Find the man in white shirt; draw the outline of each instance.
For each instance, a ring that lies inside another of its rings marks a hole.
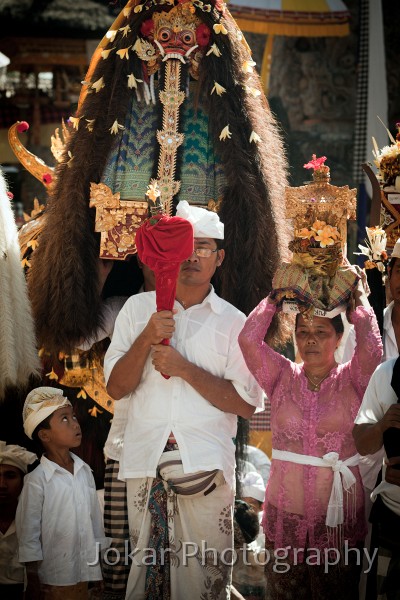
[[[262,403],[262,392],[245,365],[237,340],[246,316],[215,294],[210,282],[215,271],[223,262],[223,225],[216,214],[181,202],[178,206],[177,215],[188,219],[194,226],[194,252],[181,266],[173,311],[156,312],[155,291],[130,297],[117,319],[113,339],[105,358],[105,373],[108,392],[116,399],[129,396],[128,418],[120,464],[120,477],[127,480],[129,523],[133,554],[126,598],[161,597],[166,588],[174,600],[211,596],[220,599],[229,599],[231,581],[232,519],[235,479],[235,438],[237,427],[237,414],[248,419]],[[170,339],[171,346],[161,345],[162,339]],[[167,381],[161,373],[171,376]]]
[[[384,309],[382,338],[384,351],[383,360],[384,361],[399,357],[400,337],[400,239],[396,241],[388,268],[389,284],[390,292],[392,300],[388,306]],[[371,493],[375,485],[379,471],[380,471],[384,454],[384,450],[382,446],[377,452],[372,453],[368,453],[360,458],[360,470],[363,480],[366,496],[366,512],[368,519],[371,509]],[[354,329],[352,326],[349,332],[344,350],[342,362],[346,362],[351,359],[355,345],[355,340]],[[362,574],[360,586],[360,598],[364,598],[364,588],[366,584],[366,577]],[[371,528],[370,524],[368,536],[365,543],[370,544]]]
[[[379,547],[376,580],[369,575],[367,598],[374,597],[392,599],[400,597],[400,546],[398,533],[400,525],[400,456],[385,461],[382,470],[382,481],[372,492],[371,497],[374,503],[371,515],[371,520],[373,524],[372,541],[371,547]],[[386,361],[377,368],[372,377],[365,393],[363,401],[355,421],[353,434],[358,452],[362,455],[373,454],[383,448],[383,433],[390,428],[400,429],[400,406],[397,395],[393,387],[393,373],[399,372],[395,365],[399,358]],[[368,591],[372,588],[370,596]],[[398,437],[400,442],[400,431]]]

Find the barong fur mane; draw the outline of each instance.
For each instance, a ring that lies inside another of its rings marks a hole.
[[[209,127],[224,168],[227,184],[219,212],[225,227],[225,261],[216,278],[217,290],[221,296],[247,314],[270,291],[273,274],[287,246],[286,222],[283,214],[284,190],[286,183],[286,161],[278,129],[262,90],[259,78],[254,71],[250,85],[263,93],[255,97],[246,90],[248,75],[244,72],[243,63],[251,59],[244,43],[239,41],[237,25],[227,11],[221,21],[228,31],[227,35],[213,33],[215,11],[207,14],[196,7],[197,14],[211,29],[211,44],[216,43],[222,56],[204,56],[200,68],[199,91],[209,100]],[[127,36],[118,35],[109,46],[115,48],[105,61],[101,58],[91,78],[91,84],[103,78],[105,87],[98,92],[90,89],[77,116],[81,117],[78,128],[71,136],[62,162],[56,169],[57,181],[48,201],[46,225],[33,256],[29,279],[29,286],[39,342],[48,352],[69,351],[81,340],[89,338],[101,323],[99,288],[97,270],[99,251],[99,234],[94,233],[95,211],[89,208],[90,182],[100,182],[112,145],[118,136],[111,135],[110,131],[115,120],[123,126],[133,91],[127,87],[128,74],[133,73],[136,79],[142,79],[141,61],[131,48],[128,60],[122,60],[115,52],[135,44],[143,20],[150,18],[152,10],[143,15],[131,12],[127,20],[131,30]],[[228,90],[221,97],[210,93],[216,81]],[[219,140],[221,132],[229,123],[232,139]],[[260,142],[249,141],[253,130],[260,137]],[[88,120],[94,125],[88,128]]]

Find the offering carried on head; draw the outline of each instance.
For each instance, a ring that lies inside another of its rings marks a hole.
[[[301,187],[286,188],[286,217],[293,222],[293,239],[288,245],[293,254],[291,263],[282,263],[274,277],[272,298],[283,305],[283,310],[293,311],[293,303],[297,304],[299,310],[312,316],[316,310],[328,316],[333,311],[346,304],[357,284],[359,276],[354,268],[344,262],[347,233],[347,220],[355,218],[356,202],[356,189],[351,190],[348,186],[337,187],[330,184],[330,169],[325,163],[326,157],[317,158],[314,154],[312,160],[303,167],[313,170],[313,181]]]

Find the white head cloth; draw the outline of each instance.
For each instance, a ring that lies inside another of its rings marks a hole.
[[[32,390],[28,395],[25,401],[22,413],[24,430],[27,436],[32,440],[32,434],[38,425],[59,408],[67,405],[71,406],[69,399],[63,396],[63,391],[59,389],[50,387],[40,387]]]
[[[11,444],[7,445],[6,441],[0,441],[0,464],[10,465],[19,468],[22,472],[26,474],[28,469],[28,465],[32,464],[37,458],[36,454],[28,451],[24,448],[20,446]]]
[[[264,501],[265,493],[265,485],[262,477],[257,471],[251,471],[246,473],[242,481],[242,497],[250,497],[262,502]]]
[[[194,233],[194,238],[201,238],[224,239],[224,226],[216,212],[210,211],[200,207],[192,206],[186,201],[180,201],[177,206],[176,216],[186,219],[193,225]]]
[[[394,246],[393,251],[391,255],[391,258],[396,258],[394,257],[400,258],[400,237],[396,242]]]

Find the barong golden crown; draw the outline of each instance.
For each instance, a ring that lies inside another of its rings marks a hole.
[[[157,37],[157,33],[161,28],[165,27],[170,29],[176,33],[183,30],[190,30],[195,31],[196,28],[202,21],[192,12],[190,4],[179,4],[167,12],[153,13],[152,18],[154,25],[155,37]]]

